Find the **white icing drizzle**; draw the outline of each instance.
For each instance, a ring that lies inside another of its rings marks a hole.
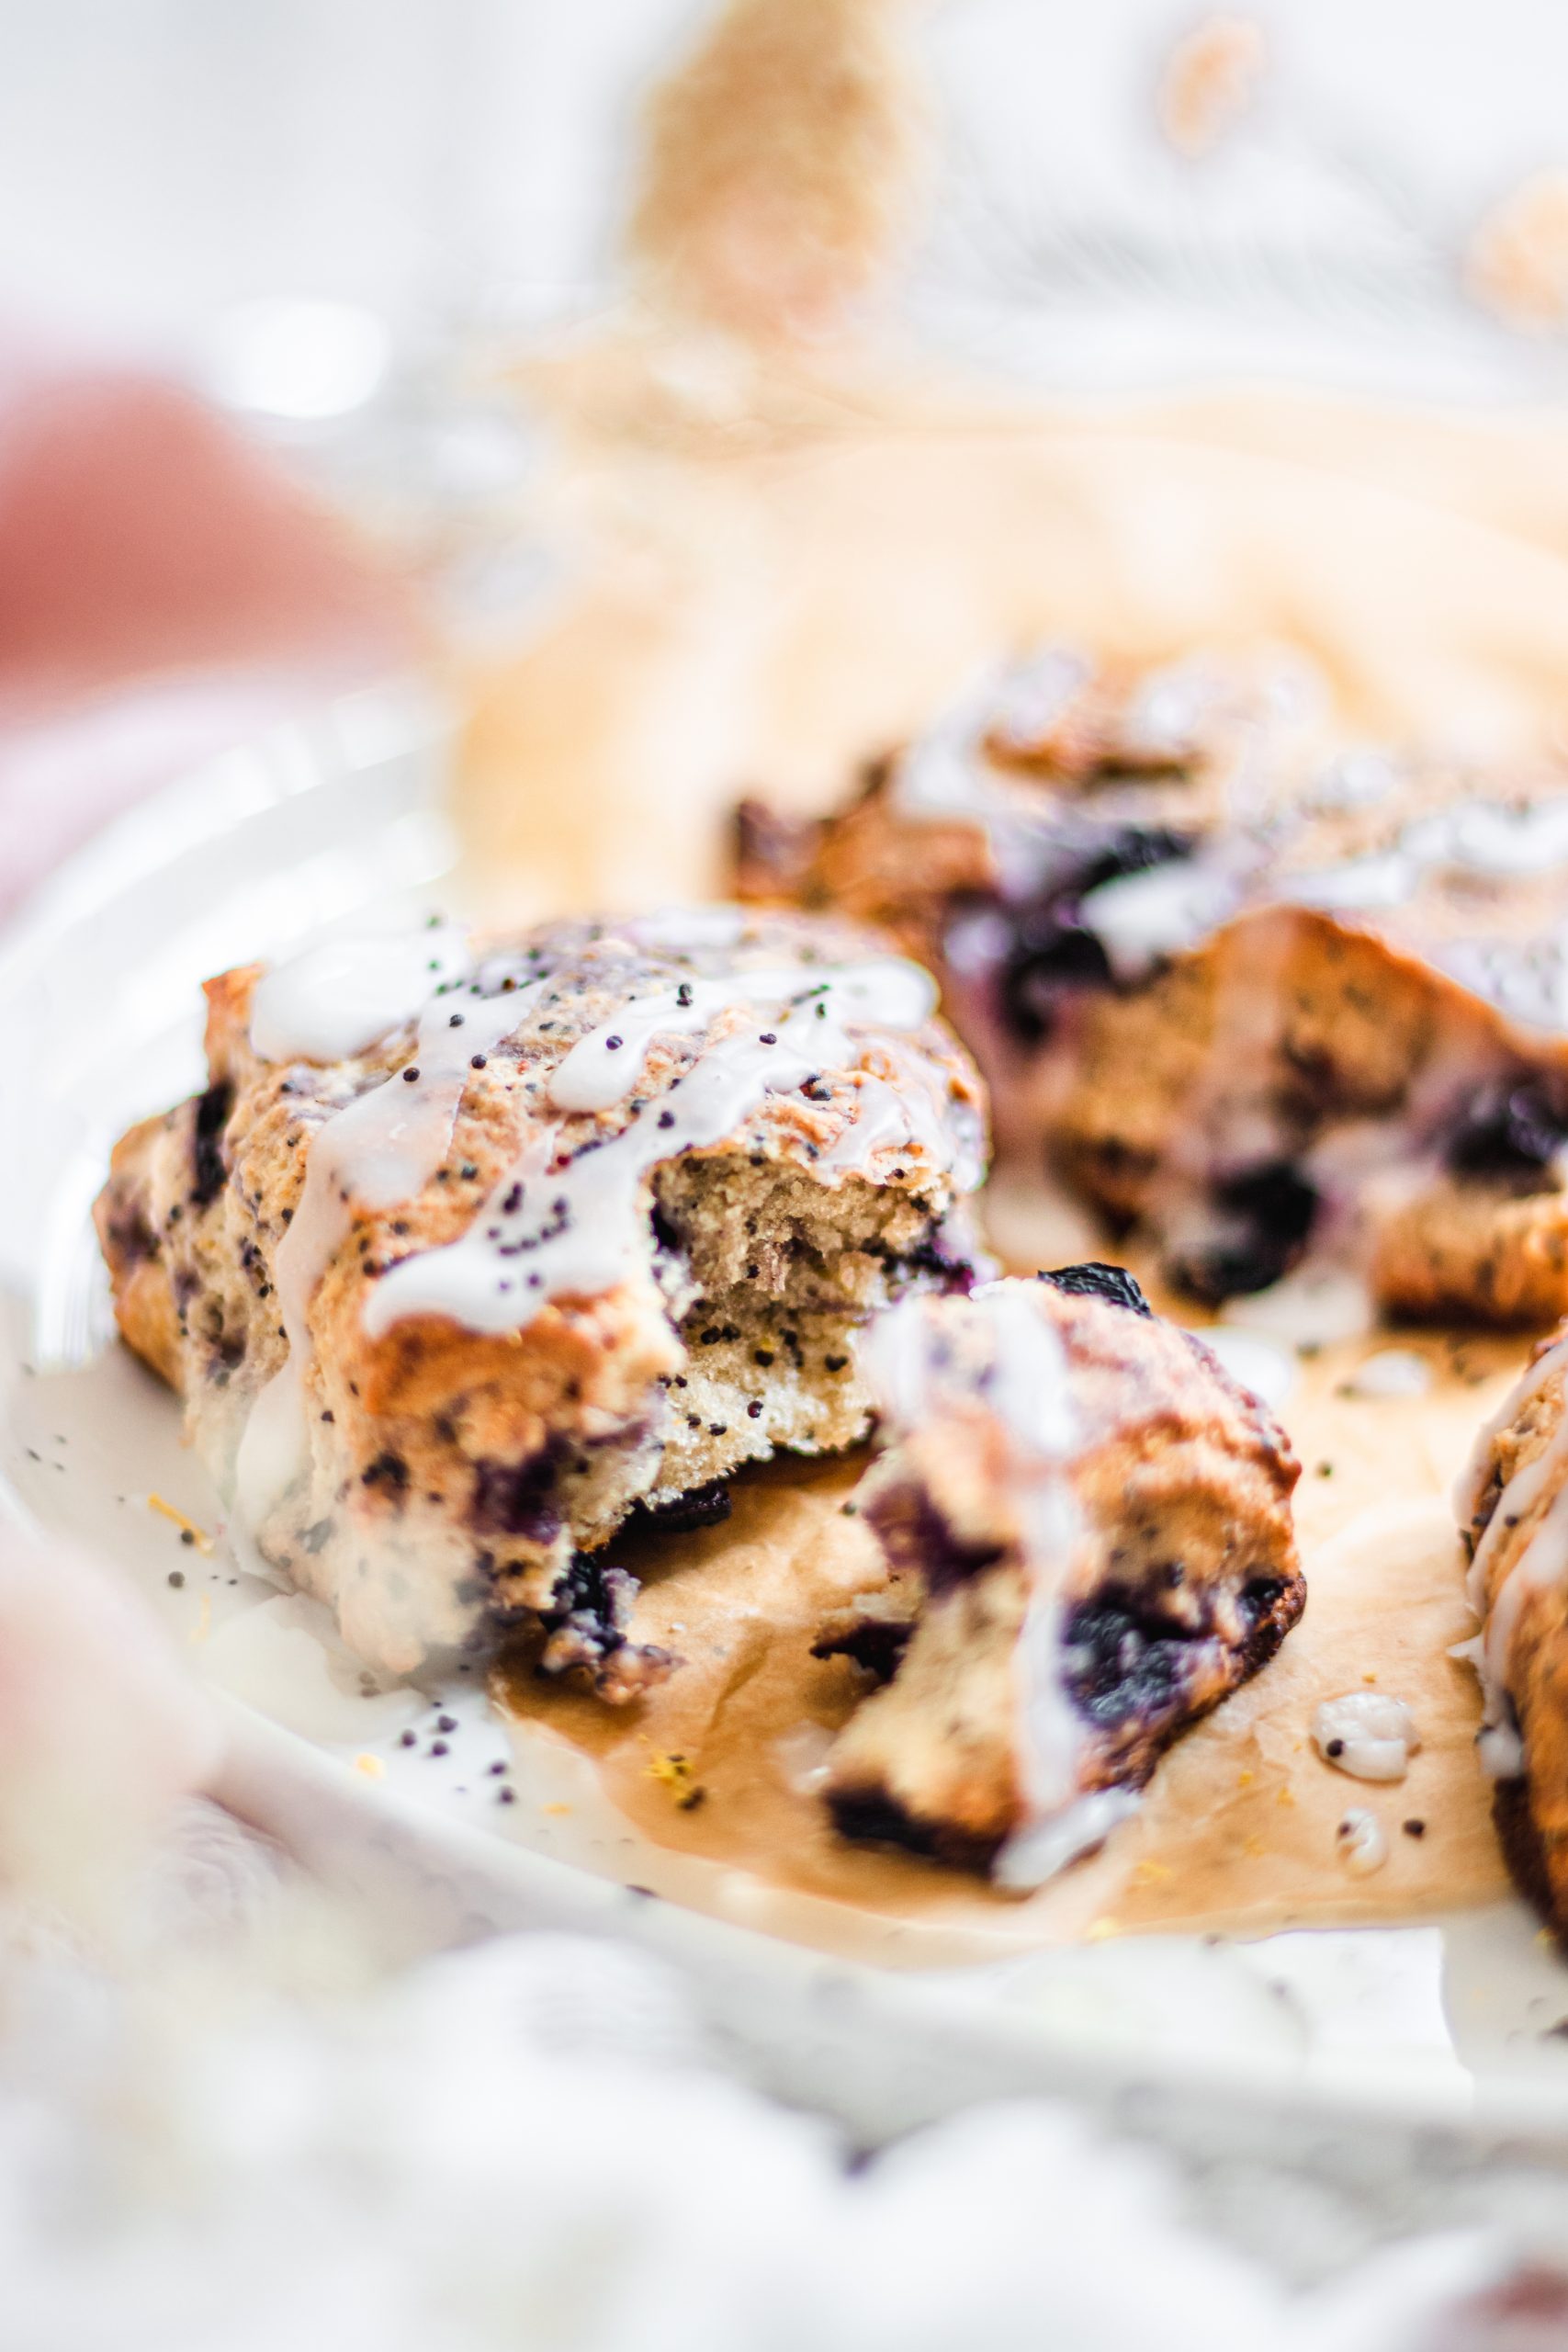
[[[1531,1589],[1568,1581],[1568,1483],[1558,1492],[1487,1609],[1486,1600],[1492,1560],[1500,1544],[1540,1498],[1568,1449],[1568,1414],[1564,1412],[1547,1443],[1503,1486],[1474,1550],[1467,1580],[1467,1596],[1484,1627],[1472,1657],[1483,1689],[1483,1723],[1476,1743],[1483,1766],[1494,1779],[1515,1778],[1524,1768],[1524,1754],[1508,1696],[1507,1673],[1512,1640],[1525,1599]],[[1568,1371],[1568,1338],[1543,1351],[1481,1430],[1455,1488],[1455,1509],[1462,1527],[1472,1524],[1491,1471],[1494,1442],[1559,1371]]]
[[[1420,1749],[1420,1738],[1410,1708],[1399,1698],[1363,1689],[1322,1702],[1314,1714],[1313,1739],[1324,1759],[1352,1777],[1373,1781],[1396,1781],[1405,1777],[1411,1755]]]
[[[494,1333],[524,1329],[550,1299],[599,1295],[635,1276],[648,1255],[642,1178],[661,1162],[728,1138],[770,1094],[797,1089],[826,1067],[853,1065],[863,1053],[863,1031],[913,1030],[923,1023],[931,1006],[931,983],[918,967],[889,958],[886,966],[803,967],[770,977],[770,995],[789,994],[763,1011],[750,995],[750,975],[712,985],[722,991],[722,1012],[710,994],[703,1025],[724,1020],[739,1001],[750,1018],[705,1042],[694,1068],[642,1105],[619,1133],[548,1166],[552,1137],[535,1136],[457,1242],[410,1258],[389,1269],[365,1306],[367,1332],[378,1337],[400,1319],[420,1314],[443,1316],[470,1329]],[[869,1171],[873,1155],[886,1147],[920,1149],[967,1191],[979,1182],[978,1136],[954,1149],[951,1107],[926,1065],[911,1057],[896,1090],[873,1072],[851,1070],[857,1094],[874,1114],[863,1127],[858,1118],[823,1164]],[[665,1027],[678,990],[617,1010],[569,1053],[551,1082],[552,1100],[606,1108],[630,1090],[651,1036]],[[609,1037],[641,1040],[608,1051]]]
[[[1374,806],[1387,797],[1400,779],[1401,768],[1390,752],[1371,744],[1348,749],[1327,763],[1314,780],[1306,797],[1308,806],[1323,811],[1341,811]]]
[[[1389,1850],[1386,1834],[1376,1815],[1365,1808],[1356,1807],[1349,1810],[1340,1821],[1337,1833],[1337,1848],[1345,1867],[1354,1876],[1369,1876],[1385,1864]]]
[[[284,1062],[298,1058],[327,1063],[357,1056],[417,1017],[437,986],[467,978],[470,967],[468,943],[463,932],[446,923],[418,928],[320,940],[262,975],[253,993],[250,1024],[252,1048],[265,1061]]]
[[[374,1085],[323,1124],[312,1139],[302,1193],[273,1264],[276,1295],[289,1352],[285,1363],[255,1398],[235,1461],[235,1506],[243,1524],[253,1532],[307,1465],[309,1435],[303,1380],[312,1355],[308,1313],[318,1283],[352,1226],[355,1208],[383,1212],[406,1203],[430,1181],[446,1158],[473,1054],[487,1052],[516,1029],[542,982],[483,998],[473,985],[431,995],[420,1018],[412,1058],[400,1072]],[[441,989],[440,978],[429,974],[430,988]]]
[[[1280,894],[1292,902],[1325,910],[1380,910],[1402,905],[1415,896],[1427,875],[1444,868],[1490,878],[1516,877],[1553,870],[1568,863],[1568,797],[1559,795],[1516,809],[1486,802],[1464,802],[1409,823],[1391,847],[1324,869],[1283,877]]]
[[[1092,677],[1093,665],[1083,654],[1064,646],[1048,646],[1002,667],[984,690],[982,726],[985,732],[1011,751],[1026,752],[1041,743],[1058,726],[1070,705]]]
[[[656,1036],[702,1035],[725,1011],[744,1004],[785,1008],[814,993],[809,972],[796,966],[683,981],[671,988],[628,1001],[575,1043],[550,1080],[550,1098],[558,1109],[572,1113],[599,1112],[626,1098],[641,1077],[649,1047]],[[919,1027],[934,1012],[938,991],[923,968],[905,959],[888,957],[832,970],[829,983],[835,1014],[870,1026],[907,1031]]]
[[[1020,1758],[1030,1817],[1005,1844],[993,1868],[1000,1883],[1034,1886],[1101,1839],[1138,1802],[1125,1791],[1079,1792],[1083,1730],[1063,1680],[1064,1600],[1081,1523],[1066,1469],[1081,1436],[1063,1344],[1027,1283],[1003,1281],[981,1285],[966,1302],[909,1298],[881,1317],[862,1337],[856,1351],[881,1412],[896,1437],[926,1432],[950,1416],[992,1415],[1007,1439],[1007,1480],[1019,1517],[1028,1589],[1024,1622],[1015,1656]]]
[[[1193,859],[1179,859],[1110,880],[1083,897],[1079,919],[1101,942],[1115,978],[1125,982],[1141,979],[1159,962],[1200,944],[1239,905],[1243,890],[1236,876],[1214,863]]]

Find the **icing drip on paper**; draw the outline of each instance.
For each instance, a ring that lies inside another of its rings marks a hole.
[[[1313,1739],[1320,1754],[1338,1770],[1353,1777],[1372,1781],[1394,1781],[1404,1778],[1411,1755],[1420,1748],[1420,1739],[1410,1708],[1398,1698],[1362,1689],[1320,1703],[1313,1719]]]

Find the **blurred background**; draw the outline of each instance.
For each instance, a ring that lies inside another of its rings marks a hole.
[[[1097,385],[1235,367],[1474,396],[1558,388],[1562,354],[1551,336],[1518,344],[1461,296],[1466,254],[1479,228],[1529,175],[1568,163],[1559,96],[1568,61],[1568,20],[1546,0],[1262,0],[1238,16],[1258,39],[1232,119],[1192,124],[1185,156],[1161,119],[1160,88],[1176,47],[1209,17],[1182,0],[1112,0],[1088,11],[1051,0],[891,0],[860,14],[888,19],[931,96],[941,155],[894,310],[948,347],[1063,383]],[[237,305],[309,300],[355,306],[405,358],[435,337],[572,318],[614,298],[647,89],[714,15],[697,0],[586,0],[568,10],[491,0],[273,0],[242,10],[183,0],[5,0],[0,87],[1,295],[11,322],[91,337],[236,389]],[[804,2],[823,40],[847,13]],[[345,330],[340,398],[354,390]]]
[[[1493,757],[1558,741],[1557,652],[1568,617],[1568,447],[1557,422],[1568,343],[1568,136],[1559,121],[1568,19],[1546,0],[1270,0],[1240,11],[1128,0],[1085,11],[1047,0],[590,0],[567,11],[483,0],[277,0],[239,10],[181,0],[4,0],[0,14],[0,888],[12,901],[85,828],[173,767],[308,700],[413,662],[452,697],[457,811],[483,858],[482,896],[506,910],[709,890],[722,881],[723,813],[740,781],[820,804],[852,761],[919,720],[1003,641],[1065,630],[1154,656],[1198,639],[1291,635],[1325,664],[1352,733],[1424,735]],[[539,777],[567,761],[579,779],[569,824]],[[673,793],[690,822],[649,828]]]
[[[1345,735],[1534,761],[1568,746],[1568,18],[1560,0],[0,0],[0,917],[17,911],[113,820],[222,750],[411,680],[441,706],[444,786],[477,907],[513,914],[698,896],[725,887],[728,811],[743,786],[809,807],[1010,645],[1064,632],[1142,658],[1286,638],[1319,665]],[[5,1538],[0,1554],[0,2253],[21,2352],[420,2344],[987,2346],[1364,2346],[1560,2344],[1568,2299],[1562,2179],[1311,2130],[1312,2150],[1190,2141],[1173,2179],[1103,2140],[1135,2113],[992,2107],[867,2165],[852,2139],[733,2080],[739,2054],[646,1951],[531,1933],[498,1941],[447,1864],[421,1881],[402,1943],[211,1799],[218,1735],[180,1662],[123,1633],[91,1573]],[[1333,2286],[1378,2239],[1474,2219],[1512,2226],[1529,2208],[1541,2259],[1429,2240]],[[351,1856],[367,1842],[349,1772],[296,1789],[295,1822]],[[443,1940],[475,1947],[401,1974],[391,1962]],[[1182,1979],[1168,1993],[1172,2037],[1189,2034]],[[367,864],[355,802],[345,862]]]

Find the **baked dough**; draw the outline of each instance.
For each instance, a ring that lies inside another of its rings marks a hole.
[[[1568,1325],[1538,1346],[1523,1375],[1481,1432],[1455,1499],[1469,1562],[1469,1593],[1483,1629],[1470,1648],[1483,1686],[1483,1722],[1477,1742],[1481,1764],[1494,1781],[1494,1814],[1504,1852],[1516,1881],[1562,1935],[1568,1935]]]
[[[1273,1286],[1306,1255],[1351,1271],[1387,1312],[1544,1324],[1568,1309],[1568,795],[1562,776],[1499,781],[1368,752],[1331,754],[1307,686],[1294,670],[1195,662],[1140,675],[1053,649],[1006,670],[908,748],[873,765],[856,803],[822,822],[783,820],[755,803],[739,812],[738,884],[744,898],[836,909],[887,926],[942,978],[948,1011],[990,1080],[1000,1149],[1055,1168],[1121,1228],[1138,1224],[1179,1286],[1208,1304]]]
[[[888,1586],[827,1629],[818,1652],[842,1650],[890,1679],[849,1720],[829,1758],[828,1803],[843,1834],[895,1843],[1021,1887],[1037,1884],[1102,1838],[1133,1805],[1168,1743],[1271,1658],[1305,1603],[1290,1504],[1300,1464],[1267,1408],[1231,1379],[1201,1340],[1152,1315],[1136,1284],[1122,1270],[1093,1264],[980,1286],[971,1297],[909,1300],[880,1321],[862,1346],[893,1442],[864,1481],[857,1501],[888,1563]]]
[[[871,1410],[851,1341],[866,1317],[906,1293],[968,1283],[976,1262],[962,1204],[984,1171],[985,1116],[973,1065],[938,1020],[928,976],[843,923],[717,908],[610,924],[566,922],[487,944],[444,925],[316,945],[277,970],[235,969],[208,984],[208,1090],[122,1138],[96,1213],[123,1336],[185,1398],[190,1430],[238,1523],[270,1568],[333,1606],[348,1641],[374,1667],[399,1673],[523,1618],[545,1624],[547,1668],[586,1668],[604,1698],[626,1698],[672,1662],[625,1637],[631,1583],[604,1550],[628,1517],[721,1516],[730,1473],[777,1450],[835,1452],[864,1437]]]

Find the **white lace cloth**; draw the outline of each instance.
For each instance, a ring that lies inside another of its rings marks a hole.
[[[983,2107],[859,2164],[826,2123],[768,2103],[711,2064],[680,1982],[652,1957],[615,1944],[545,1934],[501,1938],[388,1974],[375,1971],[363,1925],[211,1804],[187,1803],[109,1960],[16,1915],[7,1921],[0,1969],[0,2339],[18,2352],[471,2352],[523,2346],[585,2352],[932,2352],[1159,2345],[1162,2352],[1380,2352],[1403,2346],[1535,2345],[1533,2334],[1454,2333],[1453,2307],[1506,2272],[1509,2249],[1496,2229],[1406,2244],[1302,2296],[1272,2267],[1182,2218],[1182,2185],[1165,2164],[1043,2102]],[[1296,2223],[1291,2183],[1254,2183],[1282,2241]]]

